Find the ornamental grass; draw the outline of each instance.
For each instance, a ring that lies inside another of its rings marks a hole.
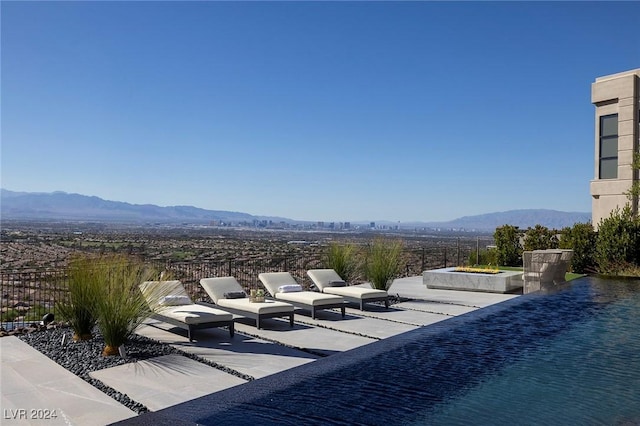
[[[136,329],[152,311],[139,288],[140,283],[150,280],[155,275],[153,271],[141,263],[122,256],[114,256],[106,259],[101,266],[101,271],[106,280],[106,285],[102,288],[102,292],[95,305],[98,326],[104,339],[106,347],[102,355],[114,355],[118,353],[118,348],[126,342]]]
[[[366,253],[366,259],[364,265],[364,275],[374,289],[384,290],[388,290],[392,283],[394,278],[398,277],[400,270],[400,260],[403,244],[401,240],[390,240],[382,238],[376,238],[368,247]]]
[[[350,282],[356,277],[358,270],[358,263],[356,249],[353,244],[341,244],[333,242],[327,247],[323,257],[323,261],[325,268],[332,269],[346,282]]]
[[[93,331],[97,321],[95,305],[101,294],[101,287],[105,285],[104,277],[97,271],[95,258],[87,255],[77,255],[72,258],[69,263],[68,278],[66,284],[68,293],[66,299],[56,304],[56,309],[60,314],[63,320],[67,322],[74,332],[74,340],[90,340],[93,336]]]

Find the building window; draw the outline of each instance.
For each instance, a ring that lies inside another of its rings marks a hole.
[[[599,179],[613,179],[617,178],[618,160],[618,114],[613,114],[600,117],[599,158]]]

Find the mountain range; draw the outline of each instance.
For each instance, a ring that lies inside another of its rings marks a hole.
[[[141,205],[122,202],[105,200],[98,197],[62,192],[42,193],[16,192],[0,188],[0,217],[4,220],[53,220],[115,222],[126,223],[207,224],[215,221],[233,223],[263,221],[283,222],[293,224],[304,224],[305,222],[287,218],[264,216],[255,216],[247,213],[217,210],[208,210],[190,206],[174,206],[164,207],[148,204]],[[463,217],[444,222],[414,222],[401,224],[403,228],[412,227],[493,231],[497,227],[507,224],[518,226],[523,229],[539,224],[552,229],[560,229],[578,222],[590,222],[591,214],[587,212],[566,212],[543,209],[525,209]],[[395,226],[395,222],[381,222],[377,225],[387,224]]]

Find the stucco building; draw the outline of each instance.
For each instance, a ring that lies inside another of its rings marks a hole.
[[[640,69],[633,70],[596,78],[591,88],[591,98],[595,108],[595,169],[594,178],[589,185],[592,198],[592,224],[597,227],[601,219],[609,216],[610,212],[617,207],[621,208],[630,200],[626,194],[634,181],[639,181],[638,172],[632,169],[633,154],[638,151],[640,140]],[[632,204],[632,208],[637,212],[638,207],[636,199]]]

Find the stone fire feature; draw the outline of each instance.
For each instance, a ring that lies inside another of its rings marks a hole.
[[[455,267],[423,271],[423,282],[428,289],[440,289],[470,291],[501,293],[508,293],[523,287],[522,271],[501,271],[496,274],[488,274],[464,272],[455,272]]]

